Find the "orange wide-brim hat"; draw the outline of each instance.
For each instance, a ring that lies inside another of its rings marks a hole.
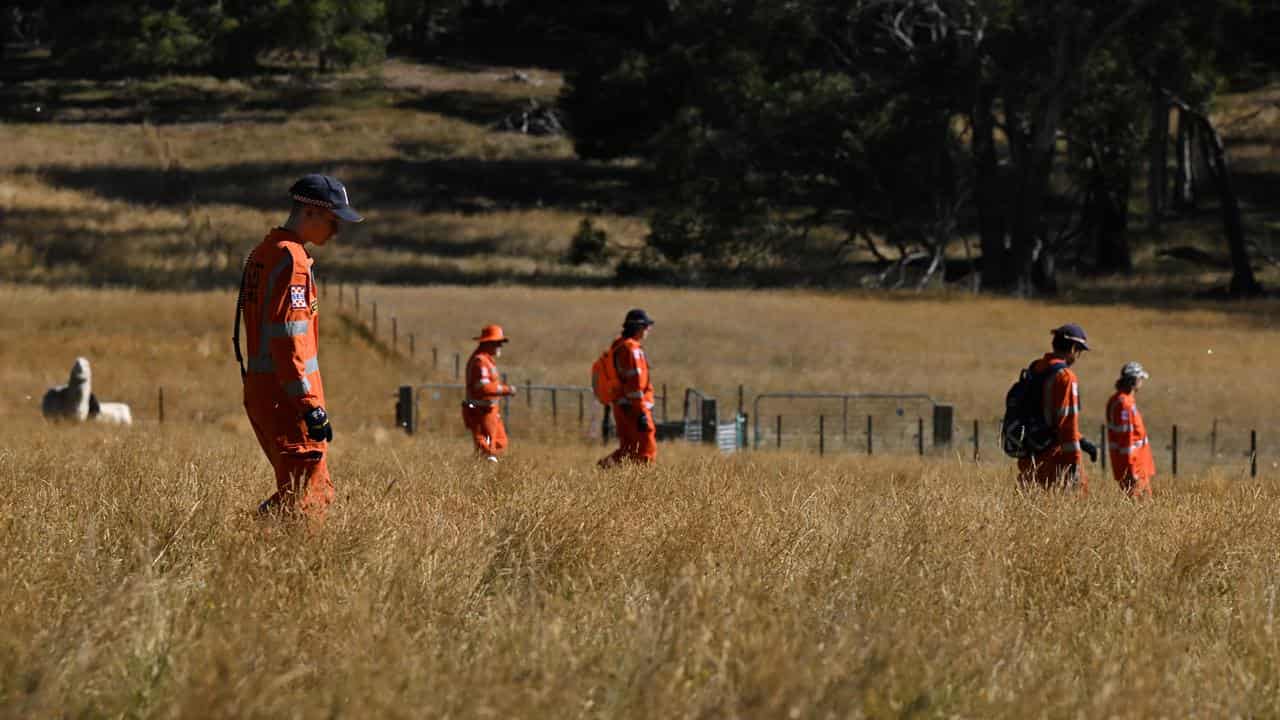
[[[509,342],[509,338],[506,337],[501,326],[497,325],[488,325],[481,329],[480,335],[472,339],[481,342],[497,342],[502,343]]]

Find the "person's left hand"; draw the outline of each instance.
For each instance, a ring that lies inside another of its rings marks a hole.
[[[1091,462],[1097,462],[1098,450],[1096,445],[1086,438],[1081,438],[1080,443],[1082,449],[1090,458]]]
[[[326,412],[323,407],[316,407],[307,412],[304,416],[304,421],[307,427],[307,434],[310,439],[314,441],[332,441],[333,437],[333,431]]]

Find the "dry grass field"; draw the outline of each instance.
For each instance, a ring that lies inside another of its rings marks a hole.
[[[382,68],[325,78],[279,75],[110,80],[0,78],[0,514],[0,717],[527,717],[531,718],[1274,717],[1280,704],[1277,525],[1280,387],[1271,380],[1280,328],[1273,302],[1225,304],[1171,300],[1223,282],[1225,273],[1157,256],[1165,246],[1191,245],[1223,254],[1211,205],[1156,238],[1134,232],[1138,279],[1070,279],[1056,304],[937,294],[610,288],[612,265],[568,265],[563,255],[581,218],[592,217],[622,254],[641,245],[653,179],[635,165],[580,162],[568,140],[495,131],[494,123],[532,99],[548,103],[562,85],[555,73],[524,69],[533,82],[511,82],[513,68],[462,68],[391,61]],[[591,429],[512,407],[513,452],[497,468],[474,462],[450,401],[423,396],[432,424],[413,438],[392,427],[393,391],[402,383],[451,382],[453,353],[467,354],[481,324],[500,322],[514,339],[500,363],[513,382],[581,385],[627,308],[644,306],[659,322],[647,347],[675,417],[684,388],[697,386],[733,408],[738,392],[817,391],[923,393],[957,408],[957,447],[916,458],[909,449],[917,406],[854,406],[854,415],[877,412],[879,455],[832,438],[822,459],[814,451],[815,415],[837,416],[838,403],[770,403],[761,415],[786,417],[786,447],[728,457],[686,443],[664,444],[656,468],[600,472],[593,461],[604,452]],[[234,286],[243,253],[284,217],[283,191],[298,174],[317,170],[339,174],[370,221],[315,254],[322,296],[322,368],[337,439],[330,453],[338,497],[326,527],[316,533],[250,516],[273,482],[244,416],[230,341]],[[1080,363],[1085,426],[1096,429],[1120,364],[1137,358],[1154,376],[1140,396],[1162,467],[1152,502],[1129,503],[1097,467],[1088,498],[1019,493],[990,428],[1015,373],[1047,348],[1049,327],[1080,321],[1098,348]],[[1275,88],[1221,105],[1251,236],[1261,250],[1275,249]],[[97,395],[134,406],[135,427],[49,425],[38,414],[44,388],[63,382],[76,355],[91,358]],[[1260,430],[1261,478],[1247,479],[1247,431]],[[1168,428],[1180,426],[1183,471],[1168,477]],[[966,445],[971,420],[984,427],[983,463],[971,462]],[[1259,262],[1264,282],[1275,287],[1280,267]],[[399,353],[389,352],[391,318],[397,319]],[[369,337],[372,303],[379,303],[379,332]]]
[[[517,441],[509,461],[495,468],[475,465],[458,435],[406,436],[390,428],[390,390],[424,372],[380,353],[334,316],[332,291],[326,297],[322,361],[337,433],[332,464],[339,495],[328,525],[316,535],[248,516],[268,490],[268,470],[240,414],[236,373],[226,345],[231,294],[2,288],[0,296],[13,311],[0,320],[0,416],[7,420],[0,441],[0,717],[1037,717],[1267,716],[1280,704],[1276,492],[1271,471],[1253,483],[1226,469],[1161,479],[1153,502],[1132,505],[1103,477],[1085,499],[1015,492],[1008,464],[973,464],[959,459],[759,452],[728,459],[689,445],[665,445],[657,468],[604,473],[593,468],[597,444]],[[452,339],[486,319],[471,308],[496,297],[516,337],[507,365],[548,377],[580,369],[559,326],[580,328],[590,349],[607,339],[619,307],[644,303],[660,320],[651,344],[659,371],[715,384],[717,356],[734,358],[722,377],[754,373],[761,385],[875,379],[931,391],[954,388],[956,404],[979,403],[1044,342],[1047,325],[1065,315],[1084,322],[1102,349],[1081,366],[1087,380],[1134,353],[1153,367],[1149,415],[1178,408],[1207,418],[1213,392],[1242,387],[1223,401],[1252,417],[1265,418],[1275,389],[1252,378],[1276,345],[1273,327],[1233,308],[1164,311],[778,294],[603,294],[454,288],[417,291],[423,331]],[[38,418],[38,394],[62,377],[77,353],[90,354],[102,396],[134,402],[139,424],[126,430],[48,425]],[[147,406],[158,383],[166,387],[167,418],[161,426]],[[1216,365],[1197,366],[1193,337],[1212,339]],[[725,352],[724,345],[746,347],[769,334],[771,351]],[[1100,378],[1086,396],[1086,416],[1096,420]],[[1017,332],[1000,320],[1027,315]]]

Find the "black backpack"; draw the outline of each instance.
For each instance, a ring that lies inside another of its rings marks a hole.
[[[1051,363],[1042,373],[1033,372],[1034,364],[1021,371],[1020,377],[1011,387],[1006,396],[1006,409],[1001,430],[1003,451],[1009,456],[1015,458],[1031,457],[1049,448],[1056,438],[1053,430],[1046,421],[1042,405],[1044,384],[1066,368],[1068,364],[1059,360]]]

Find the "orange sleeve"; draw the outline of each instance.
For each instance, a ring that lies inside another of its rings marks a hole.
[[[468,366],[468,396],[474,399],[492,399],[510,394],[510,386],[502,383],[496,365],[485,356],[478,354],[472,356]]]
[[[622,388],[622,401],[629,403],[651,403],[652,390],[649,384],[647,359],[642,348],[636,342],[622,342],[614,349],[613,360]]]
[[[1078,382],[1075,374],[1068,369],[1057,373],[1053,378],[1046,407],[1051,425],[1054,429],[1058,444],[1058,452],[1065,461],[1079,464],[1083,458],[1080,443],[1079,416],[1080,412]]]
[[[1125,469],[1136,478],[1139,473],[1138,456],[1134,447],[1140,439],[1140,428],[1135,405],[1129,396],[1123,396],[1120,402],[1115,403],[1111,415],[1108,419],[1109,428],[1117,442],[1114,455],[1118,461],[1114,463],[1117,468]]]
[[[292,268],[270,287],[270,297],[265,297],[267,322],[264,327],[276,376],[299,412],[305,412],[322,404],[313,386],[312,378],[318,379],[319,375],[315,320],[312,312],[313,284],[308,260],[304,254],[290,247],[288,251],[292,261]]]

